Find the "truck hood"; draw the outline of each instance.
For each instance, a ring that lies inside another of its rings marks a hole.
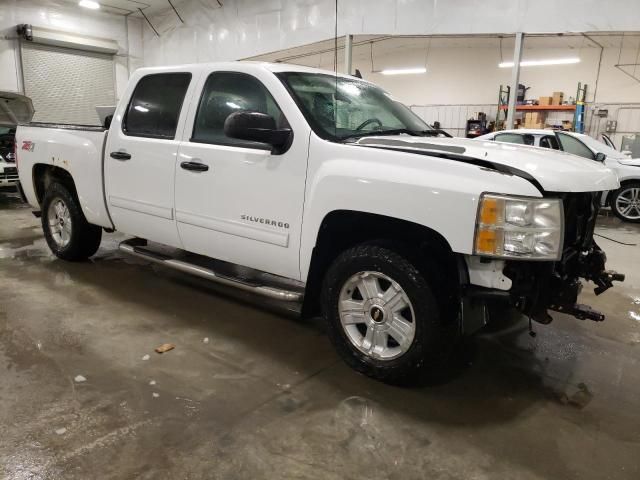
[[[406,135],[394,135],[390,136],[373,136],[360,138],[355,144],[375,148],[384,148],[418,154],[438,156],[471,163],[500,166],[505,171],[533,180],[547,192],[587,192],[611,190],[619,187],[617,175],[610,169],[600,163],[563,152],[536,147],[524,146],[492,141],[482,141],[458,138],[423,137]]]
[[[0,126],[14,127],[20,124],[26,124],[30,122],[34,114],[34,110],[32,102],[30,98],[23,95],[12,92],[0,92]]]

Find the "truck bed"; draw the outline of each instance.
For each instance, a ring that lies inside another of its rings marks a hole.
[[[16,133],[17,157],[19,176],[26,198],[35,211],[40,211],[40,203],[41,199],[33,182],[33,168],[59,168],[67,171],[74,181],[81,206],[88,222],[107,228],[113,228],[105,202],[103,176],[103,156],[107,132],[103,127],[80,125],[65,125],[34,123],[18,127]]]

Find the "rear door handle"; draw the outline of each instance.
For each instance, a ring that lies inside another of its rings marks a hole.
[[[122,161],[131,159],[131,155],[128,153],[119,151],[115,151],[110,153],[111,158]]]
[[[185,169],[186,170],[198,172],[204,172],[209,170],[209,166],[203,163],[187,161],[185,161],[180,164],[181,168]]]

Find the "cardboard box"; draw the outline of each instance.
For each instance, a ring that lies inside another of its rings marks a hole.
[[[563,101],[564,92],[553,92],[552,101],[552,105],[561,105]]]
[[[539,105],[544,106],[553,104],[551,102],[553,101],[553,97],[550,97],[547,96],[543,97],[539,97]]]
[[[534,112],[531,112],[531,122],[534,123],[542,123],[543,119],[543,115],[542,112],[536,112],[538,111]]]

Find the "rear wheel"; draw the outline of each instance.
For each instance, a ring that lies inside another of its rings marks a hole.
[[[640,223],[640,182],[633,182],[624,184],[621,188],[614,192],[611,202],[611,204],[614,214],[624,221],[636,223]]]
[[[47,190],[43,199],[42,220],[42,225],[45,237],[49,247],[56,256],[62,259],[72,261],[84,260],[95,254],[101,242],[102,228],[89,224],[86,220],[76,197],[66,186],[59,183],[52,183]]]
[[[429,281],[406,257],[391,249],[373,245],[361,245],[344,252],[333,263],[326,274],[323,286],[323,308],[331,340],[343,360],[353,368],[366,375],[391,384],[411,384],[424,379],[440,377],[456,339],[457,328],[445,319]]]

